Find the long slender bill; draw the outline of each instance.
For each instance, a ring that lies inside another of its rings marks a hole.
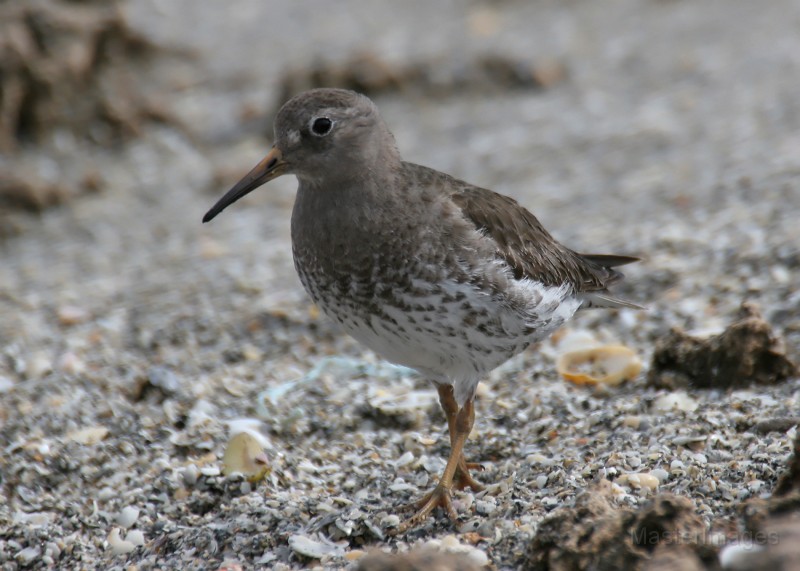
[[[287,164],[283,159],[280,151],[277,147],[273,146],[269,153],[246,175],[229,190],[203,217],[203,223],[209,222],[226,208],[247,194],[269,181],[285,173]]]

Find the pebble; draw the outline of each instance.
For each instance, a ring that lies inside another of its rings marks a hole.
[[[125,541],[130,543],[136,546],[140,546],[145,544],[145,538],[144,533],[140,530],[130,530],[125,537]]]
[[[395,506],[420,497],[436,485],[449,449],[445,422],[430,384],[422,377],[390,372],[374,354],[340,332],[310,304],[293,271],[288,227],[296,180],[286,176],[243,201],[210,226],[198,223],[203,208],[222,191],[194,165],[223,163],[245,171],[264,149],[261,139],[246,135],[247,157],[229,143],[201,145],[167,121],[147,122],[137,138],[100,154],[67,147],[64,164],[101,160],[108,190],[23,222],[31,231],[5,242],[0,277],[0,447],[17,503],[0,509],[13,523],[3,533],[0,568],[184,568],[229,562],[266,569],[336,568],[350,561],[306,558],[287,544],[296,533],[323,544],[333,532],[348,534],[348,547],[408,550],[456,528],[441,513],[400,538],[385,534],[401,521]],[[798,345],[797,226],[797,142],[791,74],[757,73],[794,65],[783,42],[756,42],[759,29],[793,40],[797,32],[778,9],[758,14],[758,27],[737,22],[734,10],[714,10],[693,2],[685,51],[702,54],[703,83],[673,80],[697,70],[674,67],[667,49],[647,52],[654,65],[634,67],[622,86],[608,82],[627,60],[568,46],[563,54],[587,89],[581,106],[558,90],[539,97],[505,91],[492,98],[388,95],[380,99],[403,147],[416,140],[418,156],[459,177],[512,194],[541,217],[585,220],[585,197],[610,196],[593,202],[588,224],[543,222],[570,246],[601,244],[607,250],[646,255],[649,261],[623,268],[628,277],[617,292],[648,307],[649,311],[585,311],[568,323],[596,345],[618,342],[650,356],[655,340],[672,326],[717,330],[729,323],[743,297],[754,297],[795,355]],[[468,460],[492,460],[478,477],[497,506],[491,514],[487,495],[476,493],[464,530],[475,535],[478,520],[489,527],[477,545],[490,551],[493,569],[519,569],[542,521],[597,481],[649,470],[663,488],[692,500],[712,530],[742,524],[736,494],[759,497],[770,491],[789,460],[800,398],[798,379],[732,394],[723,390],[671,391],[652,389],[643,381],[597,393],[561,383],[554,365],[558,352],[546,340],[480,382],[475,433],[464,450]],[[615,36],[625,52],[638,53],[651,37],[669,37],[688,12],[684,4],[621,1],[589,40]],[[216,475],[228,437],[228,420],[257,414],[274,448],[267,482],[258,486]],[[221,96],[232,105],[206,105],[205,96],[175,107],[229,127],[236,122],[213,119],[220,107],[236,107],[236,95],[210,77],[214,101]],[[670,131],[637,119],[630,106],[653,100],[670,111]],[[41,168],[61,177],[60,160],[48,156],[47,133],[31,151]],[[298,21],[324,27],[327,14],[303,2],[292,5]],[[618,507],[642,505],[640,492],[611,483]],[[105,539],[116,526],[116,549],[131,550],[142,540],[153,543],[128,562]],[[86,446],[65,437],[95,426],[109,431]],[[504,26],[525,26],[514,2],[497,11]],[[127,505],[141,510],[132,528],[121,528],[115,517]],[[427,390],[406,409],[392,415],[392,399]],[[649,178],[636,171],[665,154],[668,165]],[[635,4],[640,26],[611,26]],[[394,35],[382,44],[402,64],[407,55]],[[310,376],[312,368],[332,355],[348,358],[337,371],[330,363]],[[43,551],[27,567],[16,557],[29,546]],[[298,62],[313,55],[300,33],[296,38]],[[74,304],[84,315],[59,320],[58,310]],[[449,3],[430,4],[430,9],[451,21]],[[591,15],[588,2],[573,4],[579,21]],[[550,7],[541,14],[545,23],[564,15]],[[389,488],[399,474],[406,489],[395,494]],[[220,50],[199,50],[198,66]],[[384,11],[369,9],[377,30]],[[474,498],[457,492],[459,510]],[[187,19],[161,18],[166,23],[191,26]],[[372,34],[368,25],[359,41],[370,46]],[[350,513],[354,507],[370,512],[365,520]],[[734,98],[725,86],[742,85]],[[146,386],[139,401],[132,386]],[[724,49],[738,41],[749,49]],[[218,242],[204,250],[204,236]],[[213,185],[215,196],[197,193]],[[486,154],[473,153],[476,139]],[[750,186],[736,182],[743,172]]]
[[[98,443],[107,437],[109,433],[108,427],[100,426],[93,426],[73,431],[67,434],[66,438],[80,444],[90,446]]]
[[[13,381],[8,377],[0,375],[0,394],[6,393],[11,390],[14,386]]]
[[[693,412],[698,406],[697,401],[684,392],[680,391],[678,392],[665,394],[659,397],[654,401],[653,406],[654,410],[658,412],[669,412],[673,410],[677,410],[687,412]]]
[[[475,501],[475,508],[477,513],[483,515],[489,515],[493,513],[497,508],[496,501],[493,497],[488,497],[485,499]]]
[[[19,563],[25,566],[31,565],[33,562],[41,556],[41,550],[36,547],[26,547],[17,553],[15,557]]]
[[[399,526],[401,521],[399,516],[394,514],[390,514],[383,517],[380,521],[381,526],[385,528],[395,528]]]
[[[358,549],[348,550],[344,555],[344,558],[348,561],[356,561],[360,559],[366,555],[366,551]]]
[[[25,365],[25,373],[27,378],[34,379],[39,379],[52,372],[53,368],[52,361],[47,355],[42,352],[39,352],[34,354],[30,357]]]
[[[487,554],[479,548],[466,544],[461,543],[456,535],[447,535],[440,539],[433,539],[428,541],[423,545],[423,549],[430,549],[455,553],[460,553],[465,555],[478,566],[485,566],[489,564],[489,559]]]
[[[219,467],[215,465],[205,466],[199,469],[200,474],[207,477],[215,477],[220,475],[221,471]]]
[[[86,370],[86,364],[81,358],[74,353],[68,351],[61,355],[62,356],[58,359],[57,368],[64,373],[68,375],[78,375],[84,373]]]
[[[52,522],[55,516],[50,512],[29,512],[17,511],[14,515],[13,521],[27,526],[36,527],[40,527],[48,524]]]
[[[654,476],[658,479],[661,484],[669,479],[669,472],[661,468],[657,468],[650,471],[650,474]]]
[[[296,534],[289,537],[289,544],[292,550],[304,556],[316,559],[320,559],[327,556],[336,555],[340,555],[344,553],[343,548],[339,546],[320,542],[305,535],[300,534]]]
[[[122,527],[126,529],[132,527],[138,518],[140,513],[139,509],[131,506],[127,506],[121,510],[116,519],[116,523]]]
[[[396,468],[404,467],[410,465],[415,459],[414,455],[411,451],[407,451],[401,455],[394,463]]]
[[[200,474],[199,470],[195,464],[189,464],[183,468],[182,473],[182,477],[183,481],[187,486],[191,487],[195,485],[197,481]]]
[[[718,555],[718,560],[722,569],[736,569],[739,563],[744,561],[744,559],[754,553],[757,553],[763,550],[763,547],[749,542],[736,542],[723,546]]]
[[[646,473],[624,474],[618,478],[617,477],[616,483],[622,486],[627,486],[636,489],[646,489],[654,492],[658,487],[660,483],[660,479],[650,473]]]
[[[87,321],[89,317],[89,313],[81,307],[69,305],[65,305],[58,308],[57,313],[58,322],[63,326],[73,326]]]
[[[638,429],[641,423],[641,416],[635,416],[631,415],[625,417],[622,422],[623,426],[626,426],[634,429]]]

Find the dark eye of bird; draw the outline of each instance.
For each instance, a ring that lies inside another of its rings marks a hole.
[[[333,123],[329,118],[325,117],[321,117],[314,120],[311,126],[311,130],[315,135],[322,136],[327,135],[330,131],[332,127]]]

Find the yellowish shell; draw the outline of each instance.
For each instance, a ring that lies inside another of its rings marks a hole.
[[[251,482],[256,482],[262,479],[269,471],[269,462],[261,444],[256,437],[246,432],[241,432],[232,437],[226,447],[223,458],[223,472],[226,476],[237,472],[242,474]]]
[[[579,385],[595,385],[600,384],[617,385],[625,381],[636,377],[642,369],[642,362],[630,348],[620,345],[607,345],[567,352],[558,357],[557,370],[565,379]]]

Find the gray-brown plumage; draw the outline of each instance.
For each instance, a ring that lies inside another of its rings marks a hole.
[[[452,488],[482,488],[469,474],[477,466],[466,462],[461,451],[474,422],[473,399],[479,378],[559,327],[581,307],[638,307],[610,295],[607,288],[623,277],[614,268],[637,260],[629,256],[581,255],[558,243],[532,214],[508,197],[466,183],[432,169],[402,161],[393,137],[370,99],[353,92],[336,89],[319,89],[299,94],[284,105],[275,120],[275,145],[268,155],[205,215],[204,223],[253,189],[282,174],[296,174],[299,184],[292,219],[292,244],[295,267],[306,290],[318,306],[347,332],[390,361],[416,369],[436,384],[451,438],[451,456],[437,487],[416,504],[418,511],[403,527],[422,522],[436,506],[444,507],[452,518],[457,517],[450,498]]]

